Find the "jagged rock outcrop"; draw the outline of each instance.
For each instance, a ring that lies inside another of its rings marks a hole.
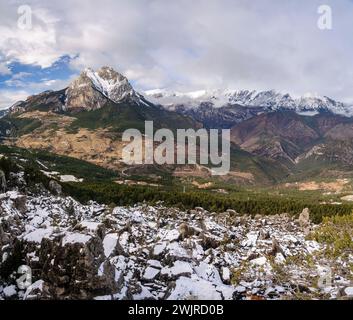
[[[303,230],[304,234],[308,235],[310,233],[311,227],[310,212],[308,208],[305,208],[300,214],[298,219],[298,223],[301,229]]]
[[[138,95],[133,88],[126,77],[119,73],[114,70],[113,68],[105,66],[98,70],[96,74],[96,78],[98,81],[97,85],[99,90],[112,101],[117,103],[128,97],[132,99],[138,99]]]
[[[26,111],[37,109],[45,110],[53,112],[62,112],[64,109],[65,101],[66,97],[65,92],[65,88],[64,90],[54,91],[46,91],[42,93],[28,97],[25,101],[21,101],[17,102],[9,108],[9,114],[20,114]]]
[[[4,193],[6,190],[6,188],[7,186],[5,173],[1,170],[0,171],[0,192]]]
[[[98,237],[85,235],[78,233],[67,233],[61,240],[57,239],[43,239],[38,252],[39,260],[38,264],[41,268],[40,278],[44,280],[51,296],[56,299],[64,299],[67,297],[74,299],[91,299],[95,296],[100,295],[113,294],[117,289],[117,284],[115,281],[115,271],[111,264],[106,260],[102,240]]]

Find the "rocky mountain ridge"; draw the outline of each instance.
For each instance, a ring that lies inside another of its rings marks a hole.
[[[157,90],[150,90],[145,92],[146,95],[152,102],[161,104],[169,108],[182,105],[188,108],[196,108],[203,104],[209,104],[216,108],[232,105],[248,107],[260,107],[265,111],[288,110],[293,110],[299,113],[315,113],[324,111],[349,116],[353,115],[353,107],[325,96],[322,97],[317,95],[307,94],[301,97],[294,98],[288,93],[284,94],[271,90],[267,91],[231,90],[203,90],[192,92],[176,92],[165,90],[155,89]]]
[[[176,92],[158,89],[145,92],[145,96],[153,103],[163,105],[166,109],[175,111],[186,116],[189,116],[202,123],[208,128],[230,128],[235,125],[263,113],[269,113],[279,111],[294,111],[300,115],[312,116],[323,113],[327,113],[349,117],[353,116],[353,106],[339,102],[327,97],[322,97],[315,95],[306,95],[295,99],[291,95],[279,93],[273,90],[268,91],[228,90],[203,90],[192,92]]]
[[[296,98],[287,93],[280,93],[273,90],[265,91],[233,90],[203,90],[191,92],[176,92],[163,89],[158,89],[145,91],[143,95],[137,92],[131,85],[127,78],[110,67],[105,66],[96,71],[87,68],[65,89],[58,91],[47,91],[37,95],[31,96],[25,101],[19,101],[9,108],[10,112],[18,112],[24,110],[34,103],[42,105],[53,105],[53,111],[65,111],[94,110],[99,109],[110,101],[117,103],[127,100],[146,106],[153,104],[161,105],[167,109],[202,119],[206,116],[211,119],[215,113],[218,119],[224,112],[225,122],[231,114],[233,125],[263,112],[271,112],[281,110],[293,110],[299,114],[312,115],[322,112],[328,112],[349,117],[353,115],[353,107],[325,96],[320,96],[309,94]]]

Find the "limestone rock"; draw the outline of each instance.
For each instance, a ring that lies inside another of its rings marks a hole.
[[[54,193],[53,194],[58,196],[62,195],[62,187],[59,183],[54,180],[51,180],[49,183],[49,190]]]
[[[5,174],[1,169],[0,172],[0,193],[5,193],[6,191],[7,184],[6,183],[6,178]]]
[[[19,196],[14,199],[13,200],[13,207],[17,210],[22,214],[26,212],[27,211],[27,207],[26,205],[27,197],[23,195],[21,196]]]
[[[105,258],[104,251],[101,239],[97,237],[91,237],[87,242],[83,242],[79,239],[68,243],[55,241],[44,239],[41,244],[41,249],[39,253],[39,263],[42,267],[41,278],[49,285],[49,290],[55,298],[60,299],[69,296],[74,299],[87,299],[91,298],[96,294],[112,294],[116,288],[114,268]]]
[[[308,208],[305,208],[299,216],[298,221],[298,223],[301,228],[305,233],[306,235],[309,234],[310,230],[311,223],[310,216],[310,212]]]

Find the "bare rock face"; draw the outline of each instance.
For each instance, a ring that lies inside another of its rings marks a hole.
[[[6,185],[7,187],[5,173],[1,170],[0,171],[0,192],[5,192],[6,190]]]
[[[298,222],[301,228],[306,228],[310,226],[310,212],[308,208],[305,208],[299,216]]]
[[[41,299],[50,298],[50,294],[49,294],[47,285],[45,284],[43,280],[38,280],[29,287],[26,291],[23,297],[24,300],[37,300]]]
[[[77,113],[81,111],[88,111],[95,110],[105,107],[109,102],[118,103],[128,99],[139,103],[142,96],[135,91],[129,82],[127,78],[110,67],[103,67],[97,71],[88,68],[81,73],[67,88],[59,91],[46,91],[37,95],[33,95],[27,98],[26,101],[18,101],[10,108],[9,112],[13,114],[20,114],[28,111],[37,109],[54,112],[63,112],[67,111],[71,113]]]
[[[126,77],[117,72],[112,67],[103,67],[96,72],[91,69],[87,69],[81,73],[79,77],[71,83],[66,93],[67,97],[66,102],[66,111],[77,112],[84,110],[96,110],[101,108],[111,101],[115,103],[118,103],[128,98],[134,99],[138,99],[138,95],[134,90]]]
[[[106,253],[110,248],[110,243],[116,246],[114,240],[104,244],[105,230],[103,223],[90,220],[84,221],[88,211],[91,219],[104,211],[105,206],[95,205],[82,206],[70,198],[57,198],[47,193],[37,197],[26,196],[13,191],[0,195],[0,285],[1,297],[10,298],[9,294],[17,294],[11,287],[17,288],[15,275],[19,267],[24,265],[32,270],[33,285],[26,290],[16,289],[21,291],[20,297],[26,299],[91,299],[98,295],[111,295],[117,291],[119,285],[115,278],[115,269],[107,257]],[[81,217],[81,221],[77,225],[77,220]],[[72,210],[67,209],[71,204]],[[116,254],[113,249],[112,254]]]
[[[97,71],[98,77],[103,80],[100,88],[104,94],[110,99],[115,102],[119,102],[127,97],[134,97],[136,94],[133,88],[126,77],[117,72],[111,67],[103,67]]]
[[[60,184],[54,180],[51,180],[49,183],[49,190],[55,195],[56,195],[60,196],[62,193],[62,188]]]
[[[179,229],[180,239],[183,240],[192,236],[198,232],[194,229],[195,228],[189,226],[188,224],[184,223],[182,223],[179,227]]]
[[[276,238],[273,238],[272,241],[272,247],[270,252],[269,253],[270,255],[275,256],[279,253],[282,254],[283,257],[286,257],[286,255]]]
[[[17,210],[22,214],[26,212],[27,211],[26,202],[27,199],[26,196],[22,195],[22,196],[17,197],[14,199],[13,200],[13,207]]]
[[[99,109],[103,107],[107,104],[109,100],[99,91],[95,87],[91,79],[86,71],[82,72],[78,78],[72,82],[66,92],[66,104],[65,109],[70,112],[79,112],[83,110],[87,110],[87,111]]]
[[[1,247],[8,244],[10,241],[10,236],[6,233],[5,232],[1,224],[0,225],[0,247]]]
[[[59,112],[63,111],[65,100],[65,90],[61,90],[59,91],[46,91],[42,93],[35,95],[30,96],[24,101],[19,101],[10,107],[9,112],[11,113],[15,113],[19,114],[32,109],[36,109],[39,105],[42,109],[46,109],[55,112]]]
[[[39,258],[39,263],[42,267],[42,277],[49,289],[51,296],[56,299],[60,299],[69,296],[74,299],[89,299],[97,295],[112,294],[116,288],[116,284],[114,280],[114,269],[109,262],[105,260],[104,251],[101,239],[97,237],[84,237],[80,234],[76,234],[77,238],[75,240],[75,234],[72,234],[69,242],[68,236],[64,237],[61,243],[47,239],[42,240]]]

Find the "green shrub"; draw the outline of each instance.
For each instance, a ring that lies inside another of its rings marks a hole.
[[[315,240],[321,243],[328,245],[327,251],[335,256],[341,255],[345,253],[349,253],[353,252],[353,213],[349,214],[351,215],[340,216],[324,217],[322,225],[311,234],[310,238]]]

